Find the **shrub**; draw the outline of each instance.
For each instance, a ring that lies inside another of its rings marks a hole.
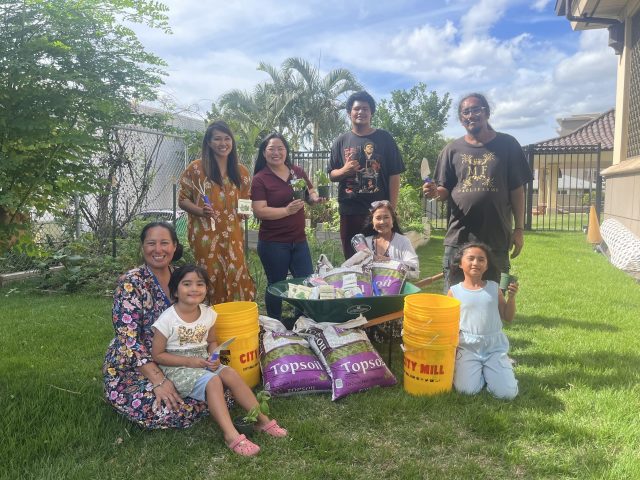
[[[418,189],[412,185],[406,184],[400,188],[396,212],[400,226],[403,231],[413,230],[422,231],[423,227],[422,223],[423,209],[420,195]]]

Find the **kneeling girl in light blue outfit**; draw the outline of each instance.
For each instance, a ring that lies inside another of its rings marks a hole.
[[[469,243],[460,248],[452,266],[451,275],[454,282],[463,275],[465,279],[449,288],[448,295],[461,301],[460,322],[460,338],[456,356],[453,385],[457,391],[467,394],[477,394],[486,385],[489,392],[497,398],[512,399],[518,395],[518,386],[508,354],[509,342],[502,330],[502,321],[511,322],[515,315],[516,306],[515,299],[518,289],[518,283],[511,283],[508,287],[508,294],[506,299],[496,282],[487,279],[496,268],[489,247],[480,243]]]
[[[229,413],[224,395],[224,389],[228,388],[238,403],[248,411],[258,404],[255,395],[235,370],[220,363],[219,359],[213,359],[209,356],[217,347],[214,325],[217,315],[213,309],[203,304],[209,287],[209,278],[204,268],[193,265],[186,265],[172,272],[168,285],[170,297],[176,301],[171,307],[164,311],[153,325],[152,355],[155,362],[159,364],[165,375],[160,385],[167,381],[173,382],[180,395],[207,402],[210,414],[222,430],[225,442],[234,452],[244,456],[256,455],[260,448],[235,429]],[[279,426],[276,421],[260,414],[255,428],[275,437],[283,437],[287,435],[287,431]]]

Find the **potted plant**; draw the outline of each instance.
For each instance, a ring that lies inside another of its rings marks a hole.
[[[291,181],[291,185],[293,189],[293,199],[304,199],[307,186],[305,179],[298,178]]]
[[[319,197],[325,198],[329,198],[330,192],[329,194],[330,179],[327,173],[321,169],[316,172],[316,179],[315,177],[316,185]]]
[[[256,397],[258,404],[252,408],[245,414],[234,418],[233,421],[234,426],[239,433],[249,437],[254,432],[254,428],[260,414],[268,415],[270,410],[268,403],[272,395],[267,391],[262,390],[256,394]]]

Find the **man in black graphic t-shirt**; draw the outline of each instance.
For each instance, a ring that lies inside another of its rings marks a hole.
[[[346,106],[352,123],[352,130],[338,137],[331,148],[331,157],[328,172],[332,181],[339,182],[338,195],[340,218],[340,230],[345,260],[355,253],[350,243],[353,236],[361,232],[372,202],[379,200],[389,200],[395,210],[397,202],[400,183],[400,175],[405,169],[399,150],[394,140],[387,131],[371,128],[371,119],[375,111],[375,101],[367,92],[362,91],[353,94],[348,98]]]
[[[438,157],[434,182],[424,184],[423,191],[427,197],[436,198],[449,203],[450,213],[444,244],[443,269],[445,273],[445,294],[449,287],[449,267],[458,247],[467,242],[481,242],[489,245],[493,252],[501,272],[508,272],[510,267],[509,252],[512,248],[511,259],[519,254],[524,244],[524,185],[532,180],[532,174],[521,146],[512,136],[494,131],[489,125],[490,107],[484,96],[474,93],[462,99],[458,108],[459,118],[467,134],[446,145]]]

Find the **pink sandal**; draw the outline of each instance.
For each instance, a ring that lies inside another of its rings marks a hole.
[[[288,433],[286,429],[280,427],[275,419],[272,420],[261,426],[257,426],[254,428],[258,431],[263,432],[273,437],[279,438],[286,437]]]
[[[254,456],[258,454],[260,450],[260,447],[249,440],[248,440],[244,434],[240,434],[237,438],[227,445],[233,452],[242,456]]]

